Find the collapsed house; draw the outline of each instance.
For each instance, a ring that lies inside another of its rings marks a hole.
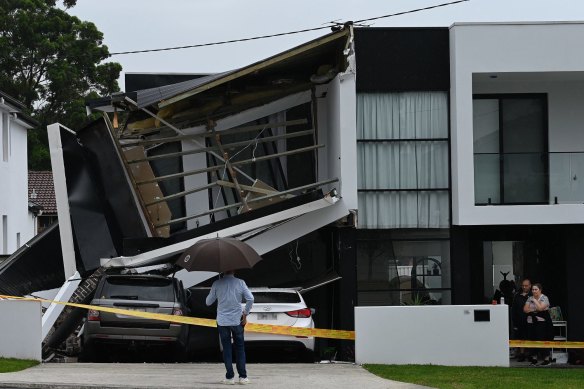
[[[290,258],[300,270],[301,259],[298,253],[298,239],[336,221],[340,226],[355,224],[356,194],[355,125],[355,78],[352,27],[346,28],[251,65],[232,71],[200,77],[174,84],[109,96],[88,103],[88,111],[102,113],[102,117],[77,132],[55,123],[48,128],[59,222],[46,230],[11,258],[11,267],[0,273],[4,294],[20,295],[60,287],[56,300],[84,303],[89,302],[102,273],[127,271],[175,274],[189,287],[214,275],[180,272],[174,264],[181,252],[202,238],[231,236],[244,240],[263,256],[292,242],[296,251]],[[52,304],[43,315],[44,355],[59,346],[79,326],[84,312]],[[256,282],[265,287],[294,283],[299,277],[278,275],[266,269]],[[326,263],[309,274],[321,285],[339,278]]]

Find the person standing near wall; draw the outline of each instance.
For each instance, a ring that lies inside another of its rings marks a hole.
[[[553,325],[549,311],[550,304],[548,297],[544,295],[541,284],[537,283],[532,285],[532,296],[528,298],[524,306],[524,312],[528,315],[527,319],[528,327],[528,336],[529,340],[544,341],[549,340],[553,340]],[[551,349],[536,349],[531,352],[530,359],[531,364],[536,366],[539,356],[543,360],[541,365],[549,365],[551,362]]]
[[[235,346],[236,362],[236,366],[239,376],[239,384],[247,384],[251,381],[247,378],[245,349],[244,346],[244,327],[247,322],[246,318],[253,306],[254,298],[244,281],[235,277],[233,271],[226,271],[223,276],[214,282],[209,294],[206,299],[207,306],[212,305],[217,300],[217,326],[223,351],[223,357],[226,370],[226,375],[222,383],[230,385],[235,384],[234,376],[231,340],[233,336],[233,342]],[[243,310],[241,304],[245,300],[245,306]]]
[[[513,334],[513,339],[528,340],[527,327],[527,315],[524,311],[524,307],[528,299],[531,295],[531,290],[532,286],[530,280],[526,278],[521,283],[521,291],[514,296],[511,309],[512,316]],[[523,362],[526,358],[526,350],[523,348],[519,348],[515,358],[519,362]]]

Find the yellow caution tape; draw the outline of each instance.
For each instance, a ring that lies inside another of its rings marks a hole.
[[[176,323],[209,327],[217,327],[216,320],[211,319],[162,314],[98,306],[49,300],[37,298],[30,298],[4,295],[0,295],[0,299],[14,299],[28,301],[35,301],[52,303],[86,309],[90,309],[99,311],[126,315],[136,317]],[[244,327],[247,332],[267,333],[272,334],[311,337],[351,340],[355,340],[355,332],[346,330],[335,330],[311,328],[305,328],[253,323],[249,323]]]
[[[579,349],[584,348],[584,342],[574,341],[540,341],[518,340],[509,340],[509,346],[512,347],[540,348],[544,348],[573,349]]]
[[[45,299],[20,297],[16,296],[0,295],[0,299],[14,299],[28,301],[35,301],[52,303],[86,309],[91,309],[99,311],[120,314],[129,316],[171,322],[175,323],[211,327],[217,327],[216,320],[212,319],[162,314],[90,305],[49,300]],[[346,330],[338,330],[294,327],[264,324],[248,323],[245,328],[246,332],[251,332],[284,335],[312,337],[351,340],[355,340],[355,332]],[[556,348],[571,349],[584,348],[584,342],[568,341],[540,341],[518,340],[509,340],[509,347],[516,347],[539,348]]]

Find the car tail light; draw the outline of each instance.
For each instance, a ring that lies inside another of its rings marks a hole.
[[[98,310],[90,309],[88,312],[87,320],[90,321],[100,321],[100,313]]]
[[[174,308],[172,313],[173,315],[182,316],[183,314],[183,313],[182,309],[178,308]]]
[[[287,315],[292,317],[299,318],[307,318],[311,317],[311,311],[309,308],[306,308],[302,309],[286,312]]]

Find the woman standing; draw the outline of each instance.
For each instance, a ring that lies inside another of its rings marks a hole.
[[[527,315],[528,339],[538,341],[553,340],[553,324],[549,312],[550,303],[548,297],[544,295],[541,284],[537,283],[532,285],[532,296],[528,298],[524,306],[524,311]],[[551,349],[536,349],[531,351],[530,361],[533,365],[537,364],[538,356],[542,358],[542,365],[549,365],[551,362]]]

